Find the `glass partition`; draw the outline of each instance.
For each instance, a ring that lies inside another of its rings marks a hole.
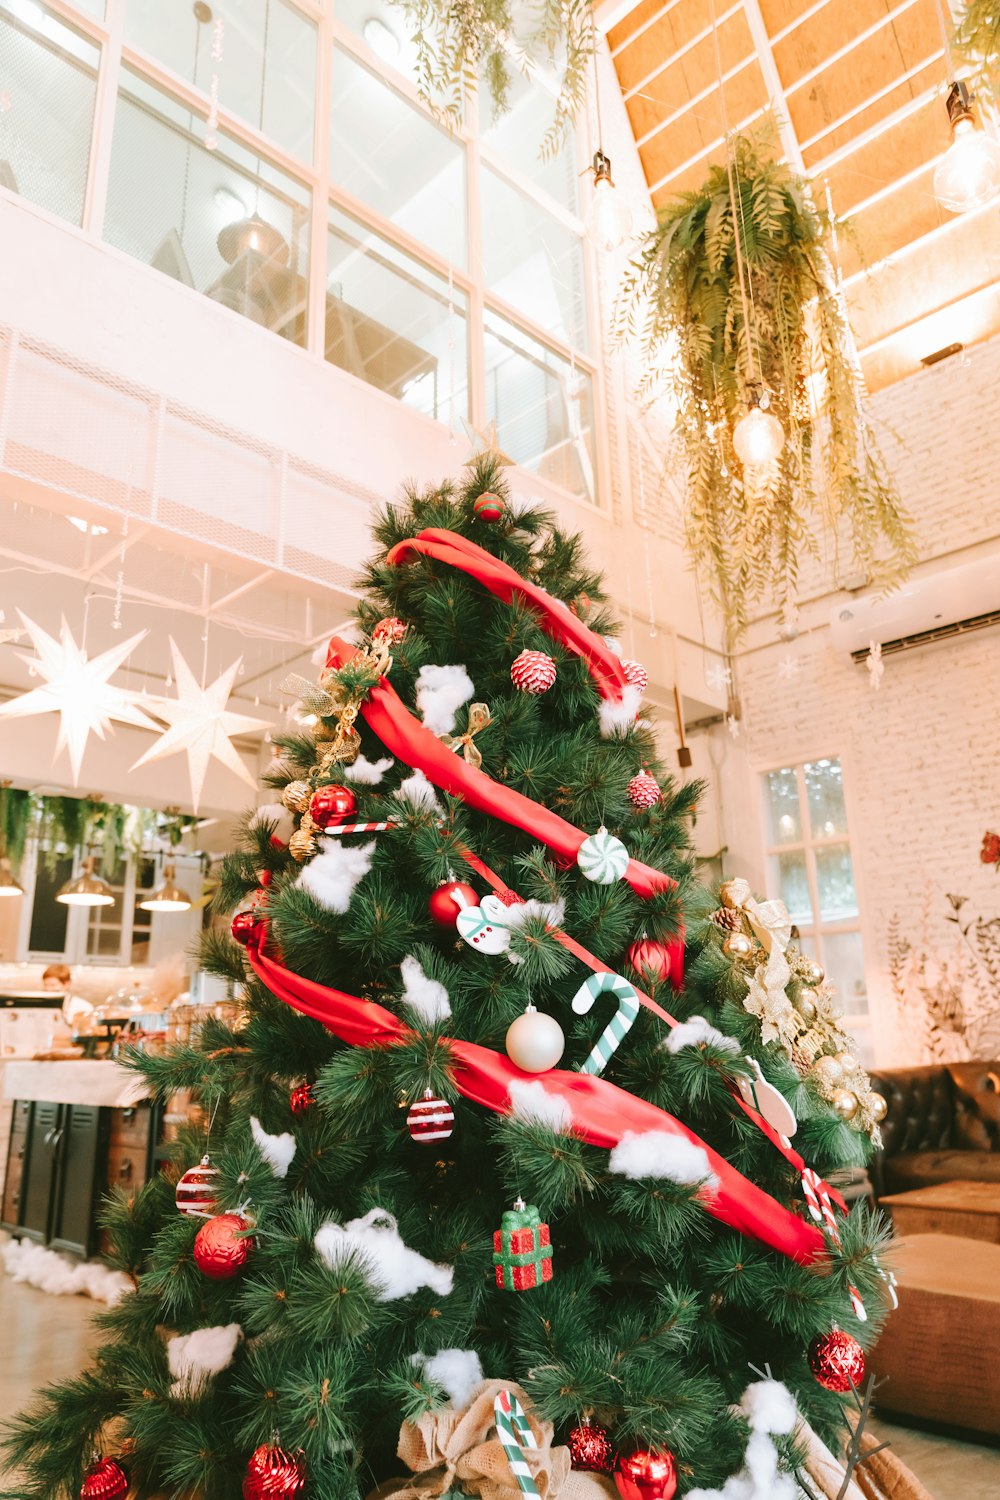
[[[483,270],[486,287],[546,332],[579,349],[587,348],[587,332],[583,248],[580,237],[491,169],[484,167],[481,176]]]
[[[548,194],[563,207],[576,214],[579,210],[579,173],[575,133],[571,127],[558,143],[558,148],[553,153],[543,152],[542,146],[552,124],[555,108],[555,95],[537,80],[527,78],[515,69],[512,73],[508,110],[498,113],[494,108],[488,90],[480,88],[481,137],[483,144],[503,158],[505,162]]]
[[[302,185],[221,132],[217,149],[209,150],[204,142],[205,121],[131,70],[123,71],[116,113],[105,223],[105,238],[123,250],[297,344],[305,344],[310,192]]]
[[[0,0],[0,186],[19,194],[73,224],[82,225],[92,135],[100,48],[35,0]]]

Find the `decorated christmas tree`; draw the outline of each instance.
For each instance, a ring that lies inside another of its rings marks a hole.
[[[513,504],[494,457],[482,457],[457,485],[409,495],[382,514],[351,640],[334,637],[318,680],[290,683],[310,728],[280,739],[270,802],[249,816],[219,893],[226,920],[205,945],[204,964],[237,982],[245,999],[240,1024],[205,1023],[196,1044],[131,1060],[159,1099],[189,1089],[198,1106],[168,1172],[107,1210],[112,1256],[135,1287],[105,1314],[96,1362],[79,1377],[43,1392],[7,1434],[17,1497],[302,1497],[306,1500],[452,1496],[671,1497],[783,1500],[821,1492],[811,1478],[824,1442],[841,1444],[869,1345],[893,1295],[878,1221],[863,1205],[850,1211],[824,1178],[864,1161],[882,1109],[843,1034],[822,971],[791,945],[787,913],[734,880],[712,893],[696,884],[688,835],[700,787],[670,781],[641,708],[645,669],[621,656],[597,573],[546,512]]]

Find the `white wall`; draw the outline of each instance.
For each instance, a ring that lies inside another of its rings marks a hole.
[[[861,899],[866,968],[877,1056],[883,1061],[909,1063],[933,1055],[961,1055],[964,1043],[945,1029],[930,1035],[927,997],[938,1007],[959,996],[970,1024],[967,1047],[994,1057],[1000,1054],[1000,928],[962,940],[947,893],[968,896],[964,914],[1000,918],[1000,877],[978,858],[984,831],[1000,829],[1000,627],[887,657],[880,691],[871,691],[867,670],[831,645],[827,622],[837,598],[832,557],[809,573],[799,638],[791,644],[774,640],[773,620],[758,628],[737,668],[745,717],[740,742],[722,732],[721,816],[732,871],[766,887],[760,808],[760,772],[822,754],[843,758],[851,839]],[[1000,337],[971,351],[965,362],[953,361],[881,392],[872,402],[876,417],[898,436],[886,444],[905,500],[916,519],[923,563],[1000,550],[1000,434],[993,395],[1000,380]],[[903,1003],[892,993],[891,932],[894,927],[914,948],[902,973]],[[796,663],[796,675],[787,680],[778,669],[781,661]]]

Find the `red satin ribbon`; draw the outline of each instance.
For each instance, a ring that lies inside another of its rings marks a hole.
[[[506,1055],[459,1039],[441,1039],[452,1057],[454,1086],[466,1099],[502,1115],[513,1113],[509,1090],[512,1082],[542,1082],[546,1092],[563,1098],[571,1111],[573,1133],[595,1146],[611,1150],[627,1132],[643,1133],[657,1131],[685,1140],[704,1151],[719,1185],[700,1190],[698,1201],[714,1218],[806,1266],[827,1253],[821,1230],[789,1211],[737,1171],[676,1118],[598,1076],[555,1069],[546,1072],[543,1079],[517,1068]],[[320,1022],[343,1042],[353,1046],[384,1046],[402,1043],[412,1032],[403,1022],[382,1006],[302,978],[262,953],[256,940],[248,948],[249,961],[259,978],[274,995],[298,1011]]]
[[[495,596],[509,603],[516,595],[532,606],[542,629],[555,640],[584,659],[602,698],[619,702],[628,683],[618,656],[563,604],[538,586],[524,579],[509,565],[459,534],[443,529],[427,528],[416,537],[396,544],[385,557],[388,565],[401,565],[416,555],[423,555],[456,567],[473,577]]]
[[[390,752],[408,766],[422,770],[432,785],[463,800],[467,805],[519,828],[568,862],[575,864],[577,853],[586,835],[544,806],[495,781],[449,749],[408,710],[385,678],[372,688],[360,711],[368,725]],[[658,892],[673,888],[676,883],[669,876],[631,858],[624,877],[640,897],[647,899]],[[357,648],[333,635],[330,641],[326,665],[330,668],[342,667],[354,656]]]

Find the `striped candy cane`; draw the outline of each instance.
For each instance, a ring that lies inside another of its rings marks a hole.
[[[349,823],[332,826],[322,831],[328,836],[342,836],[352,834],[386,831],[396,828],[397,824],[389,819],[381,821],[372,821]]]
[[[840,1236],[836,1218],[829,1195],[828,1186],[814,1169],[806,1167],[802,1175],[802,1187],[809,1211],[816,1223],[822,1221],[826,1230],[834,1244],[840,1245]]]
[[[849,1286],[848,1290],[851,1303],[852,1309],[857,1319],[861,1322],[867,1322],[868,1316],[865,1307],[857,1288],[853,1286]]]
[[[600,1075],[634,1022],[640,1010],[640,1003],[635,989],[621,976],[608,972],[590,975],[572,999],[572,1010],[581,1016],[589,1011],[600,994],[610,992],[619,998],[619,1007],[586,1060],[580,1067],[580,1071],[594,1075]]]
[[[514,1476],[523,1494],[538,1499],[539,1493],[524,1455],[524,1449],[534,1449],[538,1446],[519,1401],[506,1388],[496,1395],[494,1406],[497,1433]]]

